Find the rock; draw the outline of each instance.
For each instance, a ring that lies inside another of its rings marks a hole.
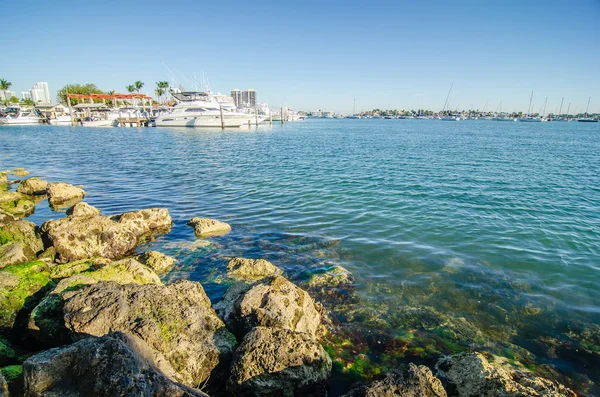
[[[229,276],[244,280],[253,280],[281,274],[282,270],[278,268],[269,262],[263,259],[249,259],[237,257],[230,260],[227,265],[227,271]]]
[[[174,382],[165,374],[165,370],[172,371],[143,341],[134,336],[121,333],[112,333],[100,338],[88,338],[68,346],[49,350],[31,357],[24,362],[23,369],[25,395],[31,396],[88,396],[92,397],[119,396],[187,397],[198,396],[207,397],[206,394]]]
[[[124,214],[112,217],[96,216],[70,216],[61,219],[47,221],[42,225],[41,234],[56,250],[56,262],[63,263],[93,257],[102,257],[110,259],[118,259],[132,252],[141,241],[149,235],[165,232],[172,222],[170,215],[166,209],[153,208]]]
[[[239,338],[256,326],[272,327],[288,329],[298,332],[303,332],[315,337],[321,323],[321,315],[317,309],[313,300],[306,292],[284,278],[280,276],[276,276],[263,279],[252,285],[234,285],[227,291],[221,301],[215,305],[215,309],[224,320],[230,330]]]
[[[193,227],[196,235],[199,237],[206,237],[214,235],[225,234],[231,230],[231,226],[228,224],[217,220],[206,218],[199,218],[197,217],[190,220],[187,224],[188,225]]]
[[[21,365],[11,365],[2,368],[1,370],[3,377],[8,389],[8,393],[12,396],[24,396],[23,384],[22,367]]]
[[[8,213],[1,209],[0,210],[0,227],[2,227],[17,220],[19,219],[15,217],[12,214]]]
[[[144,285],[129,284],[121,285],[115,282],[100,282],[63,295],[64,301],[63,311],[65,326],[76,336],[101,336],[113,331],[119,331],[135,335],[144,340],[152,349],[163,354],[175,371],[174,378],[189,386],[197,386],[209,378],[218,379],[218,372],[226,368],[230,361],[235,340],[210,306],[210,301],[199,283],[181,280],[167,286],[150,284]]]
[[[48,182],[40,179],[34,178],[30,178],[21,182],[17,189],[17,192],[22,194],[29,195],[42,195],[46,194],[48,186]]]
[[[54,262],[56,257],[56,250],[54,247],[50,247],[45,250],[42,253],[38,254],[38,259],[50,263]]]
[[[24,220],[19,220],[3,226],[0,230],[0,240],[5,239],[9,241],[21,242],[29,247],[35,253],[43,252],[44,246],[40,235],[39,228],[34,223]]]
[[[333,265],[328,267],[326,271],[322,273],[314,274],[308,283],[309,288],[328,288],[347,287],[355,283],[354,277],[351,273],[341,266],[337,265]]]
[[[175,258],[166,255],[160,252],[156,251],[148,251],[140,255],[136,258],[142,263],[157,273],[160,274],[169,272],[174,266],[176,261]]]
[[[547,396],[558,397],[563,396],[576,397],[575,393],[561,384],[553,381],[538,377],[530,372],[523,370],[516,370],[507,364],[507,360],[496,356],[492,356],[494,362],[490,363],[481,353],[461,353],[440,359],[436,365],[436,369],[440,371],[440,376],[444,376],[449,384],[455,388],[461,397],[490,396],[516,397],[525,396]]]
[[[79,217],[80,216],[94,216],[102,214],[100,210],[84,202],[80,202],[66,210],[67,215]]]
[[[440,380],[432,374],[431,370],[425,366],[417,366],[411,363],[406,369],[390,371],[368,385],[361,385],[353,388],[343,397],[392,397],[396,396],[413,397],[446,397],[447,394]]]
[[[29,247],[18,242],[13,242],[0,246],[0,269],[13,265],[33,260],[35,257],[34,253]]]
[[[0,372],[0,397],[9,397],[8,390],[8,385],[2,374],[2,372]]]
[[[12,171],[12,175],[21,177],[28,176],[30,173],[23,168],[14,168]]]
[[[8,185],[8,178],[7,174],[0,172],[0,185]]]
[[[295,396],[306,395],[310,396],[327,395],[326,388],[330,376],[332,365],[331,359],[318,342],[313,339],[311,335],[284,329],[276,329],[261,327],[257,327],[245,336],[243,342],[236,351],[231,368],[231,374],[227,384],[228,391],[237,396]]]
[[[77,199],[83,199],[87,193],[82,189],[74,186],[63,182],[55,182],[48,184],[47,189],[48,198],[50,205],[57,205]]]
[[[25,217],[31,215],[35,210],[35,203],[30,200],[25,196],[19,193],[15,192],[0,192],[0,210],[11,215],[18,217]]]
[[[36,306],[45,292],[49,287],[53,287],[49,272],[49,268],[44,262],[36,261],[10,266],[0,270],[0,279],[10,279],[8,284],[0,288],[0,333],[5,333],[14,328],[17,315],[22,309],[25,315]],[[18,276],[18,284],[13,283],[16,279],[13,276]],[[5,272],[11,274],[6,276]]]
[[[145,266],[131,258],[115,262],[107,261],[101,258],[84,260],[57,265],[52,268],[50,274],[53,279],[62,278],[50,293],[46,295],[43,299],[30,313],[27,327],[27,334],[46,347],[52,347],[71,342],[70,333],[64,325],[63,312],[64,300],[72,296],[80,289],[88,285],[94,284],[100,281],[114,281],[120,284],[134,283],[139,284],[161,284],[160,280],[157,275]]]
[[[0,289],[12,289],[19,285],[20,280],[20,276],[7,272],[0,272]]]

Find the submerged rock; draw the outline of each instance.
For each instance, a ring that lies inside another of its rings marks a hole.
[[[173,257],[169,256],[157,251],[148,251],[140,255],[136,258],[142,263],[157,273],[160,274],[169,272],[174,266],[176,261]]]
[[[79,199],[83,199],[87,193],[82,189],[77,187],[63,182],[56,182],[48,184],[47,190],[48,198],[50,205],[54,206],[74,200]]]
[[[197,217],[190,220],[187,224],[188,225],[193,227],[196,235],[199,237],[206,237],[214,235],[225,234],[232,230],[229,224],[217,220],[206,218],[199,218]]]
[[[13,265],[30,261],[34,259],[35,255],[33,251],[27,246],[19,242],[13,242],[0,246],[0,269]]]
[[[440,359],[436,365],[450,385],[454,386],[461,397],[492,396],[514,397],[527,396],[546,396],[559,397],[563,396],[576,397],[575,393],[559,383],[539,377],[528,371],[514,369],[506,363],[506,359],[492,356],[493,360],[492,364],[480,353],[461,353]]]
[[[17,189],[17,192],[22,194],[29,195],[42,195],[46,194],[48,186],[48,182],[40,179],[34,178],[30,178],[21,182]]]
[[[204,393],[179,384],[169,379],[169,372],[173,372],[172,368],[165,362],[163,357],[152,351],[145,342],[134,336],[121,333],[112,333],[100,338],[88,338],[68,346],[49,350],[31,357],[24,362],[23,369],[25,395],[33,396],[119,396],[188,397],[196,396],[208,397]]]
[[[66,214],[72,216],[80,217],[81,216],[93,216],[102,214],[100,210],[84,202],[80,202],[66,210]]]
[[[325,396],[327,383],[330,376],[332,365],[331,359],[318,342],[309,334],[295,332],[290,330],[257,327],[246,335],[242,343],[236,351],[231,368],[231,373],[227,387],[230,392],[237,396]]]
[[[270,276],[278,275],[282,273],[282,270],[275,266],[271,263],[263,259],[250,259],[237,257],[230,260],[227,265],[228,276],[243,280],[254,280]]]
[[[36,254],[44,250],[44,246],[40,235],[39,228],[34,223],[24,220],[17,220],[1,227],[0,232],[0,241],[3,239],[10,241],[20,242],[28,246]]]
[[[227,367],[230,361],[235,340],[225,327],[212,308],[209,300],[200,284],[188,281],[178,281],[167,286],[150,284],[144,285],[128,284],[122,285],[115,282],[99,282],[65,296],[63,310],[65,327],[77,336],[101,336],[113,331],[126,332],[140,337],[154,350],[163,354],[174,370],[174,378],[188,386],[196,386],[209,379],[219,378],[215,371],[216,366]]]
[[[396,396],[411,397],[446,397],[447,394],[439,378],[433,375],[430,369],[424,366],[417,366],[411,363],[406,369],[390,371],[368,385],[362,385],[354,387],[343,397],[392,397]]]
[[[23,168],[14,168],[12,171],[12,175],[21,177],[28,176],[30,173]]]
[[[70,216],[61,219],[48,221],[43,224],[41,230],[42,236],[50,242],[56,249],[56,260],[61,263],[98,256],[113,259],[118,259],[133,251],[140,241],[147,236],[157,233],[165,232],[171,225],[172,221],[167,209],[152,208],[144,210],[131,212],[112,217],[97,216]]]
[[[259,326],[281,328],[306,333],[312,336],[316,335],[321,323],[321,316],[312,298],[303,290],[281,276],[275,276],[262,279],[253,285],[238,284],[231,287],[227,291],[221,301],[215,304],[215,309],[233,333],[240,338],[254,327]]]

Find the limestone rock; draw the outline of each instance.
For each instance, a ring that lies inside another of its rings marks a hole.
[[[150,284],[145,285],[127,284],[123,285],[113,282],[101,282],[88,286],[65,297],[63,309],[65,326],[76,335],[102,336],[112,331],[120,331],[135,335],[142,339],[154,350],[163,354],[175,371],[174,378],[189,386],[197,386],[209,378],[218,378],[217,372],[227,367],[230,361],[235,340],[211,307],[209,300],[200,284],[182,280],[166,286]],[[218,371],[212,371],[219,365]]]
[[[13,265],[25,262],[29,262],[35,258],[34,252],[27,246],[21,243],[17,242],[13,242],[0,246],[0,269]]]
[[[55,248],[51,246],[42,252],[38,254],[38,259],[41,260],[51,263],[55,261],[56,255],[56,250]]]
[[[2,227],[0,231],[3,237],[11,241],[21,242],[29,247],[35,253],[43,252],[44,246],[40,235],[39,228],[34,223],[24,220],[18,220]]]
[[[4,211],[5,210],[0,209],[0,227],[2,227],[17,220],[19,219],[17,218],[11,214]]]
[[[75,199],[83,199],[87,193],[82,189],[74,186],[63,182],[55,182],[48,184],[47,191],[49,203],[52,205],[57,205],[63,203],[68,202]]]
[[[298,332],[303,332],[315,337],[321,323],[321,315],[317,309],[313,300],[306,292],[281,276],[276,276],[263,279],[252,285],[244,285],[232,286],[225,294],[222,300],[215,305],[215,309],[233,333],[240,338],[254,327],[259,326],[289,329]]]
[[[166,273],[172,269],[176,262],[175,258],[166,255],[160,252],[156,251],[148,251],[140,255],[136,258],[142,263],[159,274]]]
[[[344,397],[392,397],[396,396],[413,397],[446,397],[447,394],[440,380],[425,366],[417,366],[411,363],[406,369],[390,371],[368,385],[363,385],[352,388]]]
[[[9,266],[0,271],[0,279],[9,280],[0,289],[0,333],[13,329],[17,317],[17,313],[24,314],[25,318],[28,314],[39,302],[45,291],[53,286],[49,273],[49,267],[43,262],[38,261]]]
[[[247,334],[235,354],[231,369],[231,373],[227,386],[228,390],[237,396],[292,396],[307,395],[311,396],[326,395],[326,387],[332,367],[331,359],[318,342],[313,339],[309,334],[300,333],[289,330],[258,327]]]
[[[100,215],[101,211],[85,202],[80,202],[66,210],[66,214],[72,216],[93,216]]]
[[[171,370],[143,341],[134,336],[121,333],[112,333],[100,338],[88,338],[68,346],[49,350],[31,357],[24,362],[23,369],[25,394],[29,396],[87,396],[94,397],[119,396],[188,397],[197,396],[208,397],[204,393],[179,384],[171,380],[164,372]]]
[[[14,168],[12,171],[12,175],[21,177],[28,176],[30,173],[23,168]]]
[[[93,216],[70,216],[61,219],[48,221],[43,224],[41,230],[42,236],[56,248],[56,262],[63,263],[93,257],[102,257],[112,259],[118,259],[132,252],[141,240],[149,235],[166,231],[172,223],[171,217],[166,209],[153,208],[144,210],[126,213],[115,217]]]
[[[436,366],[446,378],[449,384],[455,387],[460,396],[469,397],[482,396],[487,397],[498,396],[509,397],[532,396],[538,397],[545,396],[560,397],[564,396],[575,397],[575,393],[561,384],[553,381],[538,377],[527,371],[513,369],[506,363],[506,359],[494,356],[492,364],[480,353],[460,353],[439,360]]]
[[[229,276],[244,280],[253,280],[281,274],[282,270],[278,268],[269,262],[263,259],[250,259],[237,257],[230,260],[227,265],[227,271]]]
[[[325,272],[316,274],[312,276],[308,284],[309,288],[328,288],[345,287],[354,284],[354,275],[341,266],[337,265],[331,265]]]
[[[30,200],[25,196],[19,193],[15,192],[0,192],[0,209],[5,213],[7,213],[17,217],[25,217],[31,215],[35,210],[35,203]]]
[[[48,186],[48,182],[40,179],[34,178],[30,178],[21,182],[17,189],[17,192],[22,194],[29,195],[42,195],[46,194]]]
[[[197,217],[190,220],[187,224],[188,225],[193,227],[196,235],[199,237],[206,237],[214,235],[225,234],[231,230],[231,226],[228,224],[217,220],[206,218],[199,218]]]

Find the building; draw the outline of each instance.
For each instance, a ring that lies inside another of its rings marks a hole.
[[[38,82],[30,89],[31,99],[36,103],[52,103],[49,91],[47,82]]]
[[[235,89],[231,91],[231,96],[237,108],[255,108],[257,103],[256,98],[256,91],[252,89],[241,91],[239,89]]]
[[[21,92],[22,100],[31,100],[32,98],[31,93],[26,91],[25,92]]]
[[[16,96],[14,91],[10,91],[8,90],[4,91],[0,90],[0,100],[4,101]]]

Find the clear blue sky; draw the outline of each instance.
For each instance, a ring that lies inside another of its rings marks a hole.
[[[269,1],[48,1],[3,1],[2,8],[3,45],[0,54],[0,77],[11,81],[18,96],[38,81],[47,81],[53,94],[65,84],[92,82],[104,90],[125,91],[125,86],[138,79],[145,82],[144,92],[153,92],[156,81],[169,79],[165,63],[171,70],[199,76],[204,70],[214,91],[227,92],[234,88],[257,90],[259,101],[275,106],[288,105],[297,109],[351,112],[354,97],[359,111],[374,108],[442,108],[450,83],[455,82],[450,107],[474,108],[493,110],[503,101],[503,110],[527,110],[530,91],[535,90],[534,107],[538,111],[547,95],[549,111],[557,110],[562,96],[572,110],[585,108],[588,97],[593,96],[590,111],[600,112],[600,0],[490,1],[305,1],[301,2]],[[175,71],[177,81],[192,90],[194,86]]]

